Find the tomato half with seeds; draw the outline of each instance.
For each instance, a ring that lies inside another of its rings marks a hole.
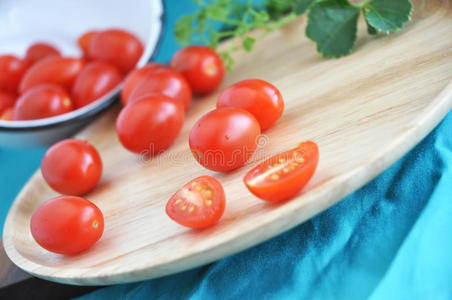
[[[19,98],[14,108],[14,120],[30,120],[46,118],[63,114],[73,110],[73,104],[66,90],[57,85],[51,84],[41,84],[30,89]]]
[[[225,194],[221,183],[213,177],[209,176],[201,176],[189,182],[181,189],[170,198],[166,206],[166,212],[169,217],[176,222],[184,226],[197,229],[200,229],[212,226],[220,219],[223,214],[225,207]]]
[[[244,178],[244,182],[247,188],[256,196],[267,201],[282,201],[287,200],[293,197],[306,185],[313,175],[317,167],[319,156],[318,146],[314,142],[308,141],[300,144],[295,148],[283,153],[278,154],[265,161],[247,173]]]
[[[23,76],[26,72],[29,66],[28,62],[20,59],[12,55],[2,55],[0,58],[0,91],[4,91],[9,93],[16,94],[21,80]]]
[[[41,205],[33,214],[31,219],[30,226],[31,232],[34,239],[40,246],[49,251],[60,254],[71,255],[81,252],[89,248],[101,238],[104,228],[104,220],[102,212],[96,205],[84,198],[73,196],[60,196],[49,200]]]
[[[85,61],[82,59],[56,56],[52,56],[37,62],[26,72],[21,81],[19,88],[20,95],[22,94],[34,86],[45,83],[51,83],[60,85],[70,91],[75,80],[85,66]]]
[[[59,56],[61,55],[58,49],[51,45],[46,43],[34,43],[27,49],[25,59],[31,64],[33,64],[47,57],[52,56]]]

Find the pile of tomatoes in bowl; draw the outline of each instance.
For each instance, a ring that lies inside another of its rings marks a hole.
[[[55,46],[44,42],[38,42],[29,46],[23,59],[12,55],[0,55],[0,120],[7,121],[22,121],[49,118],[64,114],[91,104],[107,94],[119,85],[125,75],[133,69],[143,53],[143,46],[140,40],[130,32],[118,29],[107,29],[107,30],[87,32],[78,38],[77,43],[83,53],[83,57],[64,57]]]
[[[115,121],[118,140],[125,149],[151,159],[170,148],[181,130],[186,112],[190,107],[192,95],[204,95],[217,89],[225,76],[225,71],[221,58],[212,49],[202,46],[188,46],[176,52],[169,65],[151,63],[131,71],[126,75],[120,96],[123,106]],[[104,220],[101,210],[93,203],[82,197],[95,188],[102,176],[102,159],[96,148],[87,141],[75,139],[66,139],[52,146],[46,153],[42,161],[41,170],[43,177],[50,187],[63,195],[49,200],[39,207],[31,218],[31,233],[39,245],[50,251],[63,254],[74,254],[86,250],[102,236]],[[283,114],[284,102],[280,91],[270,83],[259,79],[249,79],[235,83],[223,90],[212,110],[199,118],[190,131],[187,142],[195,160],[205,168],[217,172],[230,172],[245,165],[254,154],[261,133],[276,124]],[[243,178],[243,183],[252,194],[266,201],[286,201],[297,195],[312,177],[317,167],[319,156],[318,146],[313,142],[309,141],[298,144],[295,148],[268,158],[250,170]],[[195,229],[202,229],[212,226],[220,220],[226,206],[226,195],[220,180],[212,176],[205,175],[191,180],[168,198],[165,210],[168,217],[183,226]],[[57,217],[50,217],[58,211],[65,211]],[[66,233],[68,229],[73,233],[69,239]]]

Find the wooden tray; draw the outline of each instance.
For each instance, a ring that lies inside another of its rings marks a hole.
[[[152,278],[180,271],[216,260],[261,242],[299,224],[331,206],[373,178],[403,155],[433,129],[452,107],[452,29],[451,1],[418,1],[413,20],[402,32],[390,36],[368,37],[362,21],[356,52],[350,56],[336,60],[323,59],[315,52],[315,45],[304,37],[304,18],[273,34],[259,44],[252,54],[240,53],[234,71],[227,76],[223,88],[239,80],[250,78],[260,78],[273,83],[281,90],[286,102],[286,108],[283,116],[276,126],[265,132],[259,152],[266,155],[286,150],[305,140],[311,139],[319,144],[321,157],[318,169],[311,182],[297,198],[282,204],[270,204],[253,197],[241,182],[250,165],[228,174],[213,173],[203,168],[193,159],[188,146],[188,132],[201,115],[214,108],[219,91],[205,98],[195,100],[188,112],[183,131],[169,151],[150,161],[145,161],[123,149],[117,140],[114,129],[114,122],[118,109],[113,109],[77,136],[89,140],[99,149],[105,165],[104,174],[99,186],[86,197],[101,207],[105,217],[105,232],[101,240],[88,251],[77,256],[69,257],[49,253],[38,246],[32,238],[29,228],[30,216],[40,204],[56,194],[46,184],[38,170],[15,200],[6,221],[3,238],[6,251],[11,260],[21,268],[36,276],[64,283],[91,285],[121,283]],[[164,212],[165,203],[173,193],[189,180],[204,174],[213,175],[223,183],[227,197],[227,207],[221,222],[211,229],[200,231],[186,229],[171,221]]]

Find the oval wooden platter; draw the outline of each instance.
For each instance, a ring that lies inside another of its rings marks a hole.
[[[389,36],[368,37],[365,31],[365,23],[361,22],[356,52],[345,58],[334,60],[323,59],[315,52],[315,45],[304,37],[304,18],[268,36],[251,54],[239,53],[234,71],[227,76],[222,88],[245,78],[260,78],[271,82],[281,90],[286,102],[284,115],[276,126],[265,132],[257,154],[249,165],[228,174],[214,173],[203,168],[194,160],[188,146],[188,132],[201,115],[212,109],[221,90],[204,98],[194,100],[188,112],[182,133],[167,152],[151,160],[145,160],[122,149],[113,130],[118,107],[104,115],[76,137],[90,140],[101,153],[104,163],[104,174],[99,186],[86,196],[100,207],[105,217],[105,231],[102,239],[88,251],[75,256],[62,256],[47,252],[34,242],[29,229],[30,217],[39,205],[56,194],[45,183],[39,170],[30,180],[15,200],[7,218],[3,235],[5,249],[12,261],[27,272],[39,277],[64,283],[90,285],[121,283],[152,278],[184,270],[222,258],[268,239],[308,219],[331,206],[376,176],[410,149],[438,124],[452,106],[452,13],[451,1],[428,1],[416,2],[413,20],[402,32]],[[243,175],[263,157],[286,150],[307,139],[317,141],[320,149],[320,162],[316,174],[299,196],[286,203],[270,204],[256,198],[249,193],[242,182]],[[223,183],[227,197],[227,206],[224,216],[216,226],[207,230],[195,231],[180,226],[169,219],[164,210],[166,202],[173,193],[191,179],[205,174],[215,176]]]

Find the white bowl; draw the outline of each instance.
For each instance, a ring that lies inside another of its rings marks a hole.
[[[144,52],[136,66],[143,66],[151,59],[156,50],[162,35],[164,10],[162,0],[66,0],[62,1],[48,0],[0,0],[0,55],[7,54],[13,54],[23,57],[28,46],[34,42],[44,41],[54,45],[66,56],[80,56],[82,52],[78,49],[76,41],[78,36],[87,31],[95,29],[122,28],[133,33],[142,41],[145,48]],[[44,119],[25,121],[0,121],[0,146],[9,147],[26,147],[47,146],[72,135],[112,105],[118,98],[121,84],[109,93],[93,103],[75,111],[62,115]]]

